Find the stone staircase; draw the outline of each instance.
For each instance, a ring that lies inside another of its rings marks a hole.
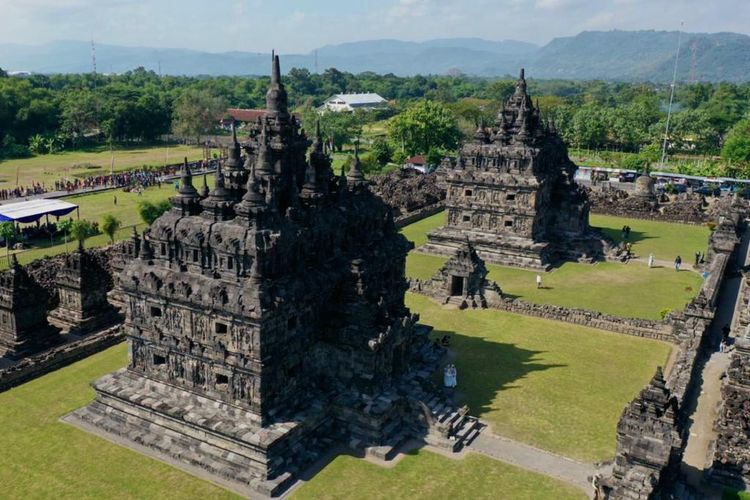
[[[478,435],[481,429],[481,425],[476,417],[468,415],[468,406],[458,407],[444,397],[437,395],[425,404],[432,417],[432,421],[428,433],[425,437],[425,441],[431,445],[457,452],[472,442]]]

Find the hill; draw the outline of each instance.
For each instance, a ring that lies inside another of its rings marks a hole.
[[[531,77],[585,80],[591,79],[668,82],[671,78],[678,33],[661,31],[587,31],[574,36],[557,38],[542,47],[514,40],[493,41],[476,38],[437,39],[420,42],[393,40],[372,40],[324,46],[307,54],[284,54],[284,68],[306,68],[313,71],[331,67],[355,73],[369,71],[401,75],[462,73],[488,77],[516,74],[519,67],[526,66]],[[213,53],[182,49],[135,47],[98,44],[96,50],[98,70],[104,73],[120,73],[140,66],[166,74],[187,75],[257,75],[268,74],[269,54],[242,52]],[[694,34],[683,33],[682,54],[677,74],[682,81],[750,81],[750,37],[736,33]],[[61,41],[38,45],[0,44],[0,67],[12,71],[27,71],[43,73],[74,73],[91,71],[91,47],[87,41]]]

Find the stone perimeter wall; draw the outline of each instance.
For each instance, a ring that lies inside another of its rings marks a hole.
[[[396,227],[401,228],[436,214],[444,210],[445,206],[443,201],[418,209],[414,211],[395,218],[394,221]]]
[[[624,318],[584,309],[568,308],[562,306],[532,303],[517,299],[504,299],[499,302],[489,303],[489,307],[509,312],[570,323],[634,336],[659,340],[673,343],[677,341],[672,325],[666,322],[634,318]]]
[[[121,325],[117,325],[87,336],[80,339],[68,342],[23,359],[7,368],[0,370],[0,391],[4,391],[28,381],[68,365],[99,352],[124,340],[124,336]]]

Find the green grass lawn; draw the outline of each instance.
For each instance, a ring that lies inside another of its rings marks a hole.
[[[472,413],[488,421],[495,433],[580,460],[592,462],[610,458],[615,452],[616,424],[624,407],[652,377],[657,366],[666,364],[671,347],[666,343],[602,331],[585,327],[491,310],[466,310],[445,309],[422,295],[407,294],[407,305],[421,316],[422,321],[433,326],[437,336],[450,335],[458,372],[458,387]]]
[[[41,155],[30,158],[0,161],[0,188],[11,188],[16,186],[16,177],[18,177],[18,186],[29,186],[36,182],[44,182],[49,188],[54,186],[54,181],[64,178],[92,175],[108,174],[110,170],[112,155],[106,145],[83,151],[67,151],[50,155]],[[170,145],[171,146],[133,147],[116,147],[114,151],[114,170],[118,171],[131,169],[145,165],[161,166],[167,163],[172,164],[181,162],[186,155],[190,161],[203,158],[203,148],[194,146]],[[74,165],[90,164],[100,168],[74,168]]]
[[[230,493],[169,466],[57,421],[61,416],[88,403],[94,394],[89,385],[93,380],[125,365],[127,357],[127,349],[124,343],[110,349],[23,385],[0,394],[0,421],[3,431],[0,435],[0,481],[3,485],[3,498],[174,498],[235,498]]]
[[[576,488],[548,477],[532,473],[480,455],[470,454],[461,460],[453,460],[428,451],[420,450],[409,453],[394,468],[386,468],[349,456],[339,456],[309,483],[304,484],[292,494],[292,498],[325,500],[342,499],[488,499],[509,498],[516,499],[573,499],[586,498],[585,494]]]
[[[620,316],[653,319],[660,319],[662,309],[682,309],[698,292],[703,279],[696,273],[686,270],[677,273],[670,267],[660,267],[649,269],[644,263],[634,262],[624,264],[613,262],[602,262],[594,264],[565,263],[552,271],[543,274],[543,288],[537,290],[535,280],[537,272],[488,264],[489,279],[497,281],[504,293],[532,302],[583,308]],[[624,224],[631,224],[634,237],[638,230],[650,235],[650,239],[644,239],[634,245],[634,251],[640,252],[641,245],[650,245],[645,249],[649,252],[657,248],[676,248],[680,245],[694,245],[704,234],[707,242],[707,228],[609,217],[592,216],[601,227],[608,223],[608,231],[619,231]],[[411,252],[407,258],[407,275],[424,280],[432,276],[445,262],[445,257]],[[403,228],[401,232],[418,246],[426,242],[426,232],[442,225],[445,213],[440,213]],[[675,238],[674,232],[681,229],[686,233],[682,241]]]
[[[0,435],[0,477],[4,498],[150,498],[169,499],[198,498],[236,498],[233,494],[174,468],[60,422],[60,417],[90,402],[94,395],[90,382],[125,365],[127,357],[126,344],[120,345],[8,391],[0,394],[0,421],[3,431]],[[347,456],[340,456],[292,496],[303,498],[453,498],[467,491],[471,498],[496,498],[496,491],[513,498],[584,498],[583,494],[561,482],[477,455],[467,456],[465,460],[455,461],[433,453],[419,451],[410,454],[394,468],[384,468]]]
[[[706,252],[710,231],[707,226],[700,226],[635,219],[592,214],[590,218],[591,226],[599,228],[608,236],[618,243],[622,240],[622,227],[626,225],[630,226],[632,230],[629,240],[633,245],[633,250],[638,256],[647,257],[650,253],[654,253],[656,260],[673,261],[678,254],[686,264],[692,264],[695,252],[700,251]]]

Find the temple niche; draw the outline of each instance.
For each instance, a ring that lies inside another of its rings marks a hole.
[[[552,122],[543,122],[539,109],[528,95],[523,69],[514,93],[504,105],[493,127],[479,126],[472,141],[464,145],[456,163],[446,162],[440,167],[447,186],[446,208],[448,220],[444,226],[429,233],[427,242],[419,251],[450,256],[467,236],[482,258],[492,263],[546,270],[558,260],[592,261],[603,258],[609,246],[589,225],[589,204],[586,194],[574,181],[575,164],[569,159],[566,146],[558,135]]]
[[[50,325],[47,320],[47,300],[39,300],[46,295],[41,287],[18,262],[14,254],[9,269],[0,273],[0,355],[12,359],[17,359],[42,350],[62,341],[59,329]]]
[[[396,230],[389,207],[369,190],[356,156],[347,175],[335,177],[319,129],[315,133],[309,160],[306,155],[310,142],[288,110],[278,57],[274,57],[266,113],[253,125],[245,141],[234,140],[227,162],[216,171],[215,188],[198,192],[186,165],[171,209],[123,247],[115,293],[122,300],[130,352],[128,367],[95,381],[96,400],[70,418],[99,433],[149,448],[154,455],[199,468],[244,491],[278,494],[336,440],[378,457],[388,457],[402,442],[416,438],[450,449],[459,449],[466,438],[476,434],[476,421],[452,404],[434,385],[431,376],[446,353],[428,340],[429,329],[405,305],[405,258],[412,245]]]
[[[107,295],[111,286],[110,274],[92,254],[84,249],[80,242],[78,249],[66,256],[55,280],[57,287],[60,305],[49,313],[49,322],[66,332],[80,335],[92,332],[115,323],[120,319],[114,307],[108,303]]]

